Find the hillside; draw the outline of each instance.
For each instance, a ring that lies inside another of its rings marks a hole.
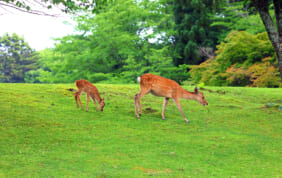
[[[277,177],[281,176],[282,158],[281,151],[282,89],[248,88],[214,87],[208,87],[203,91],[209,104],[206,108],[194,101],[181,100],[183,110],[191,124],[186,124],[174,103],[170,99],[166,111],[166,121],[161,120],[161,114],[163,99],[147,94],[141,101],[144,112],[139,121],[135,118],[133,97],[139,92],[139,85],[120,85],[100,84],[96,85],[105,101],[106,105],[103,112],[97,112],[93,103],[89,103],[89,112],[77,108],[72,92],[66,89],[75,88],[74,84],[0,84],[0,150],[1,154],[0,165],[0,177],[61,177],[65,176],[76,177],[145,177],[149,176],[192,177]],[[86,95],[80,97],[86,107]],[[191,92],[193,87],[184,86]]]

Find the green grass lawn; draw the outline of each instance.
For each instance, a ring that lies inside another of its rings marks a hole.
[[[139,85],[120,85],[100,84],[96,85],[106,104],[103,112],[97,112],[93,103],[89,103],[89,112],[76,108],[73,93],[66,89],[75,88],[74,84],[49,85],[45,84],[0,84],[0,177],[146,177],[150,176],[167,177],[282,177],[282,157],[281,153],[282,143],[281,137],[282,115],[282,89],[243,88],[207,87],[204,93],[209,104],[206,108],[194,101],[181,100],[182,108],[191,124],[186,124],[174,103],[170,99],[166,111],[166,121],[161,120],[161,115],[163,99],[149,94],[140,100],[144,112],[140,120],[136,119],[134,107],[134,97],[139,91]],[[86,105],[86,94],[80,96],[85,107]],[[194,87],[184,86],[187,90],[192,91]]]

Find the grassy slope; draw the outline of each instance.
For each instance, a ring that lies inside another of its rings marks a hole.
[[[144,177],[148,176],[193,177],[228,177],[232,176],[245,177],[274,177],[281,176],[282,159],[281,150],[281,124],[282,114],[277,107],[264,108],[265,104],[272,103],[282,105],[282,89],[234,88],[222,88],[208,87],[214,91],[225,91],[225,94],[204,92],[209,103],[208,110],[194,101],[181,100],[184,113],[191,122],[189,125],[185,123],[174,103],[170,100],[166,112],[166,121],[161,120],[161,111],[163,99],[147,94],[141,101],[144,111],[140,121],[135,118],[133,97],[139,90],[139,85],[96,85],[107,102],[103,112],[97,112],[93,103],[90,103],[89,113],[81,109],[77,109],[72,93],[65,89],[75,86],[73,85],[0,84],[0,157],[0,177],[24,177],[68,176],[79,177],[93,176],[102,177],[106,176],[115,177]],[[83,103],[86,104],[86,97],[82,96]],[[191,91],[193,87],[183,87]]]

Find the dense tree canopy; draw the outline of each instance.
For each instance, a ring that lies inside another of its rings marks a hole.
[[[37,82],[60,83],[72,82],[80,77],[94,82],[127,83],[136,82],[136,76],[149,72],[161,75],[178,81],[203,82],[212,85],[239,85],[276,87],[281,85],[277,81],[277,67],[279,66],[281,75],[281,18],[281,0],[276,1],[266,0],[261,1],[251,0],[222,1],[218,0],[158,0],[154,1],[146,0],[139,1],[135,0],[88,1],[82,0],[75,1],[70,0],[42,1],[47,9],[59,5],[64,12],[76,12],[80,15],[75,17],[77,33],[56,40],[55,47],[41,51],[38,63],[39,67],[34,70],[26,70],[20,75],[25,77],[25,82]],[[3,79],[20,72],[15,64],[9,65],[13,59],[21,64],[15,55],[6,60],[1,59],[2,74],[2,81],[13,81]],[[29,1],[0,1],[1,9],[3,3],[31,12],[31,8],[28,4]],[[201,64],[198,68],[190,64]],[[256,71],[260,67],[268,70]],[[270,41],[269,41],[266,34],[266,30]],[[13,72],[7,73],[8,69]],[[260,78],[259,74],[265,76]],[[37,0],[32,0],[38,4]],[[6,50],[2,50],[3,55]]]
[[[36,63],[38,59],[37,53],[29,47],[29,45],[25,42],[23,38],[18,36],[17,34],[12,34],[11,36],[8,34],[4,34],[0,39],[0,82],[10,82],[8,83],[17,82],[24,82],[24,77],[25,73],[38,67]]]
[[[175,52],[179,55],[174,61],[176,65],[183,64],[198,64],[203,61],[200,56],[198,52],[198,47],[209,47],[213,48],[216,43],[216,39],[213,32],[210,27],[211,22],[212,23],[211,19],[209,15],[212,9],[212,5],[213,1],[211,0],[175,0],[173,6],[174,8],[175,26],[177,33],[175,36]]]
[[[40,69],[38,78],[42,81],[55,82],[67,82],[76,80],[78,78],[83,78],[97,82],[103,80],[112,80],[110,81],[116,80],[126,82],[136,82],[136,77],[146,72],[150,72],[172,77],[179,81],[185,79],[188,74],[184,75],[180,78],[173,75],[176,73],[187,72],[187,67],[178,69],[172,65],[171,48],[167,45],[169,42],[169,37],[165,35],[171,33],[163,27],[169,25],[169,16],[165,17],[162,16],[167,9],[165,5],[161,7],[158,2],[150,1],[139,2],[130,0],[117,0],[110,3],[102,9],[96,15],[88,14],[83,15],[76,18],[78,35],[70,35],[58,40],[55,48],[50,50],[47,55],[44,55],[40,61],[46,65],[44,70]],[[167,70],[176,72],[168,74]]]

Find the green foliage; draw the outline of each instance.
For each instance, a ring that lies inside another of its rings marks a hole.
[[[279,69],[272,64],[270,59],[272,58],[268,57],[259,62],[260,63],[255,63],[248,68],[246,69],[243,67],[236,67],[235,63],[232,67],[226,69],[225,73],[220,74],[222,77],[226,78],[226,81],[229,86],[242,86],[263,87],[273,87],[275,88],[282,87],[282,84],[279,73]]]
[[[169,67],[160,69],[161,73],[160,75],[167,78],[174,80],[179,83],[181,83],[186,80],[190,80],[190,73],[188,72],[189,68],[189,66],[185,64],[181,65],[177,66],[179,67]]]
[[[24,79],[26,72],[37,68],[37,64],[38,56],[36,52],[30,48],[28,44],[25,42],[23,38],[14,33],[14,34],[10,35],[7,33],[0,37],[0,82],[16,83],[23,82],[24,82]]]
[[[226,37],[224,41],[220,43],[217,47],[218,48],[216,60],[222,64],[221,67],[222,71],[234,64],[243,64],[247,65],[252,63],[257,62],[266,57],[275,55],[274,54],[274,50],[272,46],[271,47],[271,43],[268,39],[267,34],[266,32],[260,34],[254,35],[248,33],[243,31],[239,32],[237,31],[233,31]]]
[[[1,5],[5,7],[5,6],[16,9],[21,11],[25,11],[30,13],[42,15],[49,15],[43,10],[41,11],[42,8],[50,9],[54,7],[57,8],[59,7],[62,11],[66,13],[75,12],[81,10],[86,10],[94,12],[97,12],[101,7],[107,3],[107,1],[103,0],[96,1],[92,0],[47,0],[41,1],[37,0],[33,0],[26,2],[22,0],[1,0],[5,2],[1,3]],[[33,7],[36,7],[36,5],[40,6],[41,10],[37,10]]]
[[[218,39],[218,42],[223,41],[230,32],[232,30],[237,27],[236,26],[235,23],[243,17],[238,14],[244,14],[246,13],[242,12],[242,2],[238,2],[222,1],[220,4],[220,6],[217,11],[215,15],[213,14],[210,15],[211,19],[212,19],[211,28],[215,32]]]
[[[175,0],[173,6],[175,21],[175,29],[177,33],[175,36],[175,52],[180,56],[174,59],[175,65],[184,64],[199,64],[202,60],[198,52],[198,46],[209,47],[213,47],[215,44],[214,38],[212,36],[213,32],[210,29],[211,20],[208,15],[211,11],[212,1],[194,0],[186,0],[182,1],[178,0]]]
[[[253,85],[251,86],[262,87],[282,87],[282,84],[279,73],[279,69],[272,64],[273,59],[272,59],[269,57],[261,60],[263,61],[260,63],[256,63],[249,67],[247,71],[250,75],[250,79],[253,83]]]
[[[145,45],[145,50],[149,50],[145,53],[144,59],[138,61],[133,58],[126,60],[125,66],[124,67],[125,71],[121,73],[123,77],[124,78],[128,81],[126,82],[132,83],[133,80],[135,84],[136,78],[137,76],[141,76],[144,73],[150,72],[153,73],[160,75],[163,73],[167,73],[167,71],[165,71],[173,68],[172,62],[172,58],[170,55],[168,48],[166,47],[159,49],[147,48]]]
[[[40,63],[42,68],[38,70],[40,75],[35,77],[41,82],[54,83],[63,83],[72,82],[80,78],[86,79],[96,83],[101,82],[105,83],[107,81],[116,83],[117,78],[121,83],[136,83],[136,77],[148,72],[154,73],[166,76],[170,76],[167,71],[175,71],[172,77],[179,81],[187,77],[187,70],[177,69],[172,62],[172,49],[169,43],[169,36],[174,33],[170,30],[166,30],[166,26],[172,26],[171,15],[166,14],[171,11],[167,6],[166,1],[157,2],[153,1],[144,1],[139,3],[129,0],[116,0],[109,3],[95,15],[87,14],[77,17],[76,20],[78,24],[76,28],[81,35],[69,35],[57,40],[55,49],[49,49],[42,52]],[[149,40],[154,38],[155,42]],[[179,77],[177,77],[176,73],[179,73]],[[167,33],[168,35],[162,35]]]
[[[236,23],[235,24],[233,29],[232,27],[232,30],[241,31],[245,31],[254,35],[265,32],[265,27],[263,23],[260,18],[259,14],[254,14],[256,15],[246,15],[246,17],[241,18],[237,19]]]
[[[26,71],[24,79],[25,83],[40,83],[39,79],[38,78],[40,75],[40,70],[31,70],[27,72]]]
[[[101,84],[96,85],[101,95],[105,99],[106,105],[103,112],[97,112],[93,102],[89,103],[89,112],[76,108],[73,93],[66,89],[75,87],[74,83],[62,85],[58,84],[53,85],[45,84],[0,84],[0,91],[1,101],[0,114],[0,150],[1,154],[0,167],[0,177],[192,177],[246,177],[279,177],[281,173],[282,161],[280,150],[282,146],[281,132],[282,120],[280,107],[282,104],[281,99],[282,89],[249,88],[231,87],[209,87],[203,92],[209,103],[205,108],[195,101],[180,100],[185,115],[189,116],[190,124],[186,124],[174,102],[170,100],[167,105],[165,122],[161,118],[163,98],[147,95],[141,99],[141,104],[144,111],[139,121],[135,118],[133,97],[139,90],[139,85],[123,85]],[[86,97],[83,93],[81,97],[84,106],[86,106]],[[183,87],[189,91],[193,91],[193,87]],[[215,91],[224,91],[226,94],[220,94]]]
[[[45,50],[40,52],[39,68],[28,69],[24,74],[11,61],[7,62],[14,74],[22,77],[21,81],[37,83],[69,83],[81,78],[97,83],[136,83],[136,77],[148,72],[158,74],[181,83],[186,80],[191,83],[201,83],[205,85],[238,85],[243,86],[248,85],[252,86],[259,81],[259,86],[263,86],[262,81],[266,82],[268,86],[279,86],[276,82],[276,72],[272,72],[273,75],[263,75],[273,79],[270,83],[262,78],[255,82],[247,71],[250,66],[268,56],[274,56],[274,52],[266,33],[259,33],[266,31],[258,15],[249,12],[243,1],[239,1],[173,0],[162,0],[156,1],[144,0],[140,1],[132,0],[95,1],[95,11],[93,1],[70,1],[54,1],[55,4],[63,4],[67,11],[84,8],[88,11],[79,11],[80,15],[75,18],[77,23],[75,35],[69,35],[57,40],[55,48]],[[183,64],[197,64],[207,59],[202,53],[201,48],[208,48],[213,50],[219,41],[217,56],[214,60],[209,60],[198,66],[191,66],[192,71],[188,74],[188,66]],[[272,4],[270,13],[275,16]],[[8,80],[2,76],[4,82]]]
[[[260,33],[265,32],[265,28],[264,25],[261,20],[259,14],[252,14],[248,12],[249,8],[244,5],[244,1],[223,1],[220,3],[220,7],[216,10],[216,14],[212,13],[210,16],[212,21],[211,28],[218,40],[217,42],[219,43],[224,40],[231,31],[245,31],[254,35]],[[270,14],[274,14],[273,9]]]
[[[204,83],[205,85],[214,86],[222,86],[226,85],[226,83],[224,79],[220,74],[221,74],[220,69],[221,64],[213,58],[209,59],[199,65],[192,65],[190,66],[191,70],[189,72],[191,75],[192,82],[195,84]]]
[[[244,68],[240,67],[237,68],[236,65],[236,63],[229,68],[226,69],[225,73],[220,74],[225,78],[226,78],[226,82],[227,82],[229,86],[246,86],[250,84],[251,83],[249,74],[248,74]]]
[[[278,69],[275,65],[275,56],[273,48],[268,38],[266,33],[262,33],[255,35],[250,34],[246,32],[242,32],[232,31],[227,37],[218,47],[217,55],[215,59],[210,59],[202,63],[198,66],[191,66],[191,75],[193,83],[204,83],[205,85],[226,86],[242,86],[265,87],[282,87],[282,85]]]

